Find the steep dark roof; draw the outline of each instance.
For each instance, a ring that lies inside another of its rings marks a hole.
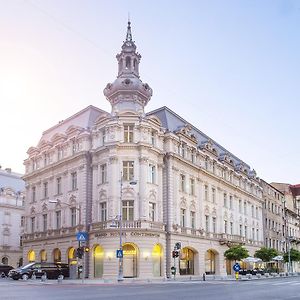
[[[177,130],[181,127],[186,125],[190,125],[192,129],[191,128],[191,133],[197,138],[198,142],[198,147],[201,147],[202,144],[210,140],[217,151],[220,155],[226,153],[233,159],[235,167],[236,166],[241,164],[245,165],[243,166],[250,171],[250,166],[234,155],[227,150],[208,136],[184,119],[170,109],[168,107],[164,106],[148,113],[147,112],[147,116],[155,115],[161,120],[162,126],[171,132],[173,132]]]

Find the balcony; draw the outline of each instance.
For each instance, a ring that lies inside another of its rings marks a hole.
[[[165,230],[165,225],[162,223],[158,222],[144,221],[139,220],[135,221],[122,221],[122,228],[124,228],[124,230],[129,229],[150,229],[154,230],[163,231]],[[99,222],[91,224],[91,229],[92,231],[108,229],[108,230],[112,230],[118,228],[120,228],[119,221],[115,220],[111,220],[103,222]]]
[[[68,236],[75,236],[76,234],[76,232],[80,231],[82,228],[82,226],[79,226],[75,227],[63,227],[59,229],[48,229],[47,231],[31,233],[23,234],[23,238],[22,240],[23,242],[30,241],[47,239],[63,237]]]

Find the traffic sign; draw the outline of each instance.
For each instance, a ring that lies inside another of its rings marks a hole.
[[[123,258],[123,250],[122,249],[118,249],[117,251],[116,249],[116,257],[119,258]]]
[[[82,242],[88,241],[88,232],[78,232],[76,235],[76,237],[77,241]]]
[[[241,268],[239,264],[237,263],[236,262],[233,266],[233,270],[236,272],[239,272]]]

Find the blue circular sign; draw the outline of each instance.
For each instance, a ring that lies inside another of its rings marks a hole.
[[[236,272],[239,272],[241,268],[239,264],[237,263],[236,262],[233,266],[233,270]]]

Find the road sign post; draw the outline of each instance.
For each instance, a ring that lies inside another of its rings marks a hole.
[[[236,263],[233,265],[233,269],[235,272],[235,279],[238,280],[239,278],[239,272],[241,268],[239,264],[240,263]]]
[[[83,232],[79,232],[76,234],[76,238],[79,243],[79,249],[81,249],[84,244],[89,241],[88,240],[89,236],[88,237],[88,232],[85,232],[81,231]],[[85,253],[84,249],[86,248],[83,248],[82,259],[82,274],[81,272],[82,279],[82,283],[84,283],[85,271]]]

